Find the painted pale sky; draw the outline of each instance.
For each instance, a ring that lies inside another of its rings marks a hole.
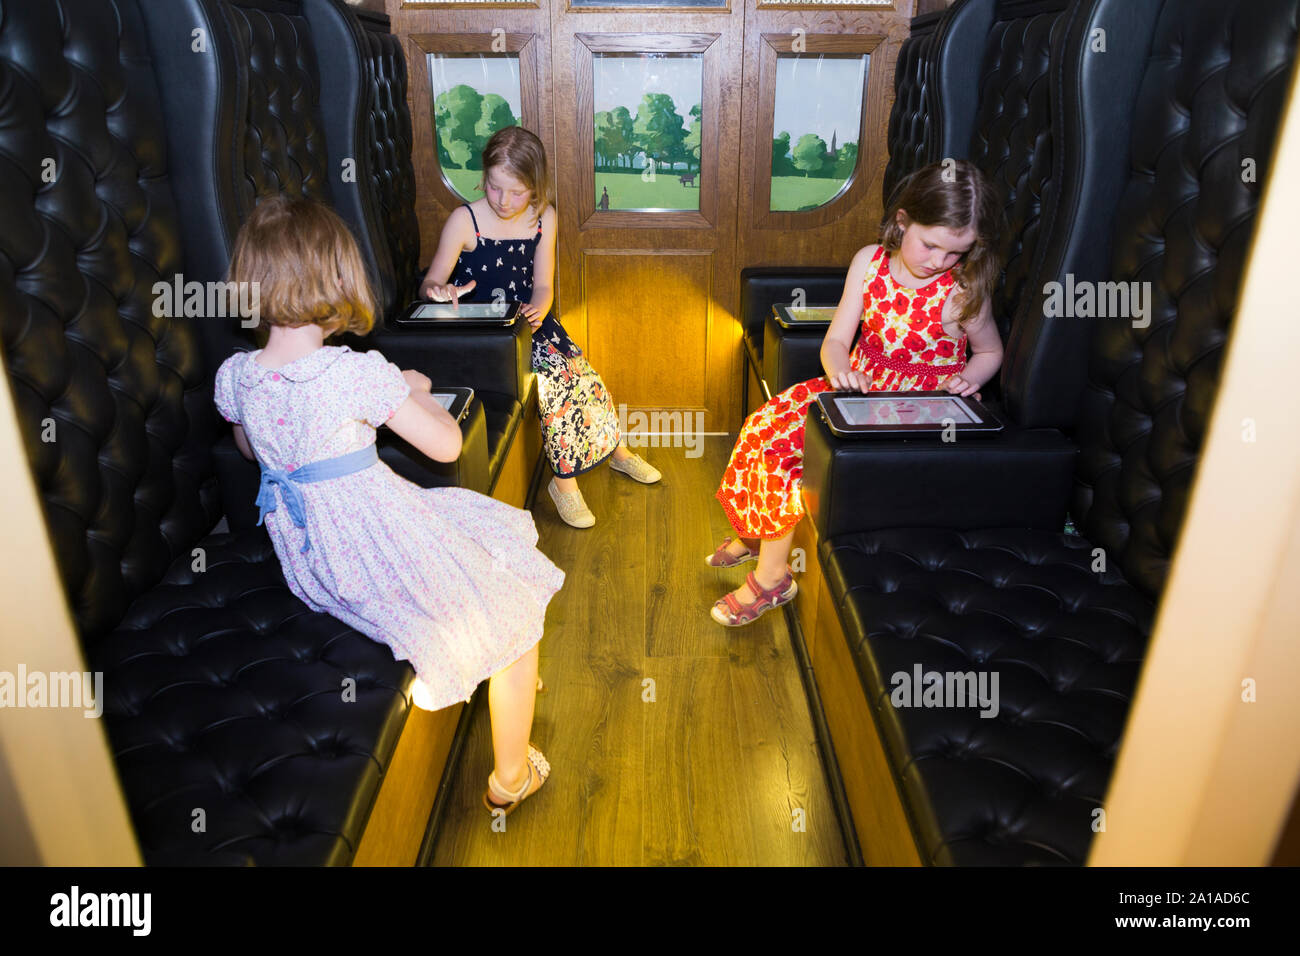
[[[803,133],[815,133],[829,145],[834,130],[838,145],[859,140],[860,112],[869,56],[840,57],[812,54],[778,57],[773,137],[784,130],[790,133],[792,146]]]
[[[600,112],[624,105],[634,117],[644,93],[666,93],[672,96],[679,114],[689,129],[689,109],[702,102],[702,58],[699,54],[675,55],[620,55],[598,54],[593,57],[594,111]]]
[[[457,85],[464,84],[472,87],[480,94],[496,93],[506,100],[517,120],[521,110],[519,83],[519,68],[517,55],[493,54],[446,55],[442,54],[430,54],[429,59],[434,97]]]

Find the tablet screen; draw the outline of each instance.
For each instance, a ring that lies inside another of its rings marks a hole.
[[[956,423],[977,423],[978,419],[973,416],[962,401],[954,397],[905,398],[894,396],[864,396],[858,397],[838,397],[834,400],[840,412],[848,423],[854,425],[941,425],[948,421]]]
[[[418,306],[411,312],[411,318],[420,319],[457,319],[505,318],[512,303],[500,302],[489,303],[460,303],[455,306],[451,303],[426,303]]]
[[[833,319],[837,306],[811,306],[798,308],[791,307],[786,310],[790,320],[796,322],[825,322]]]
[[[456,393],[440,393],[434,392],[433,396],[444,408],[450,410],[457,397]]]

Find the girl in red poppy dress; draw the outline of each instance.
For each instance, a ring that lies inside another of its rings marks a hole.
[[[978,389],[994,376],[1002,360],[1002,345],[991,311],[990,290],[1000,268],[995,250],[1002,208],[994,190],[976,167],[965,161],[924,167],[898,185],[882,223],[880,243],[861,248],[849,267],[845,288],[820,352],[827,375],[794,385],[772,398],[745,421],[716,495],[736,531],[706,560],[712,567],[733,567],[757,558],[758,565],[741,586],[718,601],[710,612],[717,623],[737,627],[792,599],[797,589],[787,563],[794,529],[803,514],[801,491],[804,427],[808,408],[819,392],[831,390],[884,391],[940,390],[979,397]]]

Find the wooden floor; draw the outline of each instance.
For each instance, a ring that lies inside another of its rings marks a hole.
[[[709,437],[688,457],[688,448],[640,448],[639,452],[665,475],[661,483],[646,487],[603,466],[579,481],[597,526],[583,531],[562,524],[543,485],[533,509],[543,551],[566,572],[566,583],[549,607],[540,670],[549,690],[538,697],[533,739],[553,765],[547,785],[505,820],[505,832],[496,832],[480,798],[492,765],[485,685],[432,850],[433,865],[845,865],[845,848],[818,754],[813,727],[782,611],[771,612],[745,628],[726,629],[709,618],[710,604],[743,580],[745,570],[712,570],[703,559],[731,529],[713,495],[732,445],[728,437]]]

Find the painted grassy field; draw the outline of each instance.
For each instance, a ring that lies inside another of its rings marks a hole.
[[[595,177],[595,197],[598,205],[604,188],[608,190],[610,210],[643,208],[699,210],[699,174],[659,170],[651,181],[643,181],[640,173],[618,173],[596,172]],[[694,175],[695,186],[682,185],[679,178],[685,175]]]
[[[695,173],[695,186],[685,186],[680,181],[683,172],[667,172],[659,171],[652,181],[643,181],[639,173],[613,173],[597,172],[595,176],[597,204],[603,187],[609,191],[611,210],[645,208],[680,209],[699,209],[699,174]],[[772,178],[772,211],[790,211],[820,205],[834,197],[844,184],[842,179],[822,179],[797,176],[782,176]],[[443,172],[457,192],[469,201],[483,196],[480,189],[481,171],[450,168],[444,168]]]
[[[819,206],[834,197],[844,185],[845,180],[837,178],[807,178],[800,176],[779,176],[772,179],[771,201],[770,210],[775,211],[793,211],[808,207]]]
[[[469,202],[482,197],[483,193],[479,187],[482,176],[482,170],[460,169],[443,167],[443,174],[457,192]]]

